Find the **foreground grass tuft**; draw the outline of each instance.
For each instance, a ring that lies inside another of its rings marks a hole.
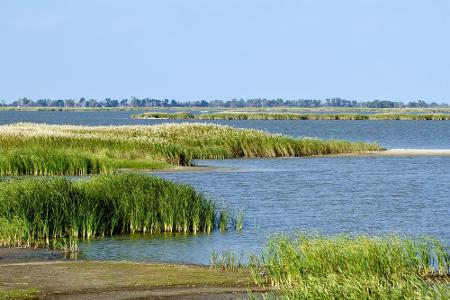
[[[252,263],[256,280],[268,280],[281,290],[281,298],[288,299],[448,299],[450,292],[448,284],[433,282],[425,279],[435,276],[445,277],[449,276],[450,257],[448,252],[439,241],[428,239],[404,239],[397,236],[392,236],[380,238],[361,236],[355,237],[345,236],[328,237],[301,234],[293,238],[285,236],[279,236],[270,240],[264,253],[259,261]],[[260,276],[265,273],[266,278]]]
[[[0,182],[0,245],[25,247],[49,245],[53,239],[72,237],[82,237],[86,238],[109,235],[135,233],[174,232],[210,232],[217,223],[215,203],[207,199],[188,185],[174,183],[157,177],[129,174],[127,175],[107,175],[94,177],[88,180],[73,181],[63,178],[25,178]]]
[[[309,138],[299,139],[248,129],[239,129],[227,126],[208,124],[171,124],[147,126],[79,126],[20,123],[16,124],[0,126],[0,175],[66,175],[107,174],[123,168],[144,169],[158,169],[173,165],[190,165],[193,159],[209,159],[271,157],[295,157],[313,155],[360,153],[381,150],[379,145],[335,140],[325,141]]]

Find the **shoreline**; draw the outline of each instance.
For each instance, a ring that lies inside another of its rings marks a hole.
[[[387,150],[365,152],[365,153],[332,154],[324,155],[317,155],[294,157],[262,158],[231,158],[234,160],[243,160],[266,159],[288,159],[311,158],[340,157],[369,157],[367,156],[376,157],[406,157],[415,156],[413,157],[442,156],[446,157],[450,155],[450,149],[385,149]],[[125,171],[132,171],[150,173],[171,173],[194,172],[208,172],[237,170],[234,168],[203,165],[197,166],[176,166],[164,169],[152,170],[136,170],[130,169]],[[223,161],[227,159],[219,159]]]
[[[370,152],[369,155],[378,156],[450,156],[450,149],[386,149],[388,150]]]
[[[216,270],[205,267],[175,264],[140,263],[125,261],[65,261],[57,260],[49,262],[39,262],[0,264],[0,297],[19,299],[23,298],[30,299],[134,299],[138,298],[177,299],[181,298],[198,299],[225,299],[248,298],[248,292],[255,293],[261,295],[271,290],[255,285],[249,273]]]
[[[243,157],[239,158],[230,158],[236,160],[274,159],[288,159],[311,158],[340,157],[412,157],[442,156],[445,157],[450,156],[450,149],[385,149],[387,150],[364,152],[366,153],[351,153],[335,154],[317,155],[293,157],[269,157],[247,158]],[[204,165],[180,166],[178,165],[174,166],[173,165],[162,169],[134,169],[124,168],[120,169],[120,172],[129,173],[144,173],[148,174],[169,173],[199,173],[216,172],[220,171],[227,172],[239,170],[239,168],[233,167],[228,167]],[[214,160],[228,160],[226,159],[211,159]]]

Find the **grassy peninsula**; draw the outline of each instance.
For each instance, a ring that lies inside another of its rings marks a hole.
[[[264,112],[228,112],[206,113],[201,113],[195,114],[187,112],[175,112],[171,113],[165,112],[146,112],[139,114],[133,114],[132,117],[138,119],[174,119],[197,120],[418,120],[422,121],[427,120],[450,120],[450,114],[420,113],[416,114],[406,113],[381,113],[371,114],[349,113],[307,113],[286,113]]]
[[[25,123],[0,126],[0,175],[76,175],[112,173],[121,168],[144,169],[161,169],[176,165],[186,166],[191,164],[193,159],[208,159],[274,157],[295,157],[315,155],[358,153],[381,150],[380,145],[334,140],[321,140],[309,138],[296,138],[247,129],[239,129],[227,126],[208,124],[168,124],[148,126],[89,126],[53,125]]]

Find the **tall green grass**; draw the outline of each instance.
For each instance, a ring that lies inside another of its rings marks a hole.
[[[239,129],[227,126],[208,124],[171,124],[147,126],[78,126],[19,123],[17,124],[0,126],[0,175],[75,175],[109,173],[122,168],[153,169],[166,167],[170,165],[190,165],[193,159],[209,159],[271,157],[294,157],[313,155],[356,153],[381,150],[378,145],[334,140],[326,141],[305,138],[297,139],[286,136],[267,133],[262,131],[246,129]]]
[[[5,153],[0,153],[0,175],[55,175],[64,174],[81,175],[103,173],[108,173],[112,171],[111,166],[105,161],[101,161],[97,158],[85,154],[72,151],[55,150],[49,151],[42,149],[28,149],[14,149]]]
[[[109,235],[135,233],[180,232],[210,232],[218,222],[215,203],[209,200],[189,186],[175,183],[156,177],[130,174],[126,175],[105,175],[93,177],[88,180],[71,181],[65,178],[26,178],[3,180],[0,184],[0,246],[19,246],[48,245],[52,239],[72,237],[81,237],[86,238]]]
[[[450,292],[448,285],[433,283],[425,278],[449,278],[450,254],[439,241],[428,239],[409,239],[391,236],[381,238],[361,236],[354,237],[344,235],[333,237],[300,234],[294,237],[280,236],[270,239],[259,263],[253,263],[254,273],[259,280],[265,280],[258,274],[265,274],[273,285],[279,288],[281,292],[280,297],[286,299],[448,299]]]
[[[183,112],[175,113],[146,112],[144,113],[131,115],[133,118],[140,119],[185,119],[208,120],[450,120],[450,114],[422,114],[391,113],[371,114],[345,113],[308,114],[296,113],[267,113],[245,112],[229,112],[207,113],[200,114],[182,113]]]

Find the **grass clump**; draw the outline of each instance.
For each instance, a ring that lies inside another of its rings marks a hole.
[[[219,255],[217,251],[213,251],[211,254],[210,263],[210,269],[216,269],[225,271],[236,272],[244,269],[244,264],[242,263],[243,259],[243,255],[238,255],[234,252],[230,250],[225,250]]]
[[[94,177],[88,180],[72,181],[65,178],[24,178],[0,182],[0,246],[18,247],[47,246],[53,239],[66,238],[86,238],[109,235],[135,233],[178,232],[210,232],[216,223],[216,205],[189,186],[175,183],[156,177],[142,175],[128,174],[126,175],[107,175]],[[65,244],[68,250],[75,250],[74,244]]]
[[[223,112],[211,113],[195,114],[179,112],[177,113],[168,113],[144,112],[146,113],[132,115],[133,118],[140,119],[185,119],[208,120],[450,120],[450,114],[422,113],[417,114],[397,113],[364,114],[356,113],[307,113],[309,114],[299,113],[249,112]]]
[[[84,126],[21,123],[0,126],[0,175],[66,175],[107,174],[123,168],[142,169],[153,169],[164,168],[171,165],[191,165],[192,159],[209,159],[271,157],[295,157],[313,155],[356,153],[381,150],[379,145],[335,140],[322,140],[306,138],[298,139],[256,130],[243,129],[211,124],[170,124],[147,126]]]
[[[137,119],[184,119],[189,120],[196,119],[195,115],[191,113],[187,112],[175,112],[171,113],[163,112],[146,112],[144,113],[131,115],[132,118]]]
[[[259,269],[252,273],[257,275],[259,280],[263,279],[260,274],[264,274],[274,286],[279,288],[281,292],[280,297],[286,299],[447,299],[450,295],[448,285],[431,281],[426,279],[438,276],[449,278],[450,255],[439,241],[427,239],[406,239],[395,236],[391,236],[379,238],[362,236],[354,237],[345,235],[333,237],[300,234],[295,237],[279,236],[270,240],[262,257],[258,262],[251,264]]]

